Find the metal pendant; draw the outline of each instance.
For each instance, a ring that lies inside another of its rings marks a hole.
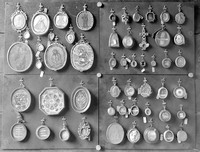
[[[147,65],[146,61],[144,59],[144,55],[145,57],[144,53],[142,53],[141,58],[140,65],[142,69],[141,70],[142,74],[143,73],[147,70],[145,68]]]
[[[162,24],[166,23],[170,21],[170,15],[168,11],[167,12],[167,8],[164,4],[163,9],[163,11],[160,15],[161,24]]]
[[[10,68],[15,71],[18,72],[24,72],[28,70],[31,66],[33,62],[33,54],[31,49],[28,43],[24,43],[22,40],[22,36],[20,32],[19,39],[19,41],[18,42],[14,42],[9,48],[7,54],[7,62]]]
[[[41,125],[38,127],[37,127],[36,131],[36,135],[38,139],[42,140],[46,140],[50,137],[51,133],[51,131],[49,127],[45,125],[46,118],[45,120],[44,117],[41,121]]]
[[[152,93],[152,89],[150,85],[147,83],[147,79],[144,77],[143,83],[144,82],[140,87],[139,89],[138,87],[138,94],[142,95],[141,96],[145,98],[149,97]]]
[[[161,30],[160,30],[156,33],[155,40],[156,44],[161,47],[166,47],[170,44],[171,38],[169,34],[166,29],[165,25],[163,24],[161,24]]]
[[[73,68],[81,72],[89,70],[92,66],[94,62],[94,53],[93,49],[89,43],[89,42],[86,41],[84,36],[81,32],[81,39],[72,47],[70,56],[72,67],[73,65]]]
[[[143,18],[143,16],[139,14],[139,7],[138,4],[135,8],[136,10],[132,17],[133,21],[136,22],[140,22]]]
[[[139,45],[139,46],[143,52],[144,51],[151,45],[148,43],[147,42],[147,38],[146,37],[150,34],[146,32],[145,28],[145,24],[142,23],[142,32],[138,34],[140,35],[138,36],[141,36],[142,40],[140,44]]]
[[[162,65],[164,69],[165,67],[167,69],[171,67],[172,60],[168,57],[168,52],[165,48],[164,55],[165,53],[165,57],[162,61]]]
[[[55,42],[54,42],[47,47],[44,54],[44,62],[47,68],[51,69],[49,70],[57,71],[62,69],[65,65],[67,61],[67,52],[65,46],[58,42],[58,38],[59,37],[55,36]]]
[[[129,129],[127,133],[127,137],[130,143],[131,142],[133,144],[137,143],[141,138],[141,134],[137,128],[136,127],[137,123],[136,125],[136,121],[134,121],[132,122],[133,126],[133,127]]]
[[[15,12],[11,15],[11,23],[13,30],[18,31],[16,32],[20,33],[24,30],[26,29],[27,25],[27,18],[28,20],[26,13],[22,10],[21,9],[20,3],[17,3]]]
[[[124,47],[129,49],[133,48],[134,44],[135,46],[135,41],[132,36],[131,33],[131,29],[130,25],[127,29],[127,35],[123,38],[122,43]]]
[[[123,127],[117,122],[117,120],[115,120],[116,122],[111,123],[107,128],[106,133],[106,137],[108,142],[115,145],[120,144],[124,139],[124,133],[125,135]],[[117,117],[114,118],[117,119]]]
[[[146,116],[150,116],[152,113],[152,111],[149,107],[150,105],[148,101],[145,105],[146,107],[144,111]]]
[[[126,25],[130,22],[130,17],[126,10],[128,9],[125,7],[124,7],[122,8],[124,12],[123,13],[121,17],[122,22]]]
[[[124,93],[128,98],[130,101],[132,97],[135,93],[135,89],[131,84],[131,79],[128,79],[127,82],[127,84],[124,89]]]
[[[155,53],[152,57],[151,55],[152,60],[150,64],[151,64],[153,74],[155,71],[156,73],[155,68],[157,65],[157,63],[155,59],[156,58],[155,55]]]
[[[68,30],[65,36],[66,41],[70,44],[73,44],[75,40],[75,33],[71,24],[70,25],[69,29],[70,28],[69,32]]]
[[[177,140],[179,144],[186,141],[188,137],[187,132],[183,130],[183,125],[181,122],[180,127],[180,129],[177,133]]]
[[[120,61],[120,65],[126,69],[127,71],[128,67],[128,62],[126,57],[125,54],[123,54],[121,60]]]
[[[63,128],[60,130],[59,134],[59,138],[63,141],[68,141],[70,138],[70,132],[68,128],[67,129],[67,124],[66,119],[64,116],[62,119],[63,123]]]
[[[140,110],[138,106],[137,105],[137,99],[135,99],[137,98],[133,99],[133,105],[128,109],[128,113],[132,115],[133,116],[137,116],[139,114]]]
[[[178,119],[182,120],[186,118],[186,113],[187,112],[183,111],[183,106],[184,105],[180,104],[180,109],[177,113],[177,115]]]
[[[153,126],[153,119],[151,119],[149,120],[150,126],[147,128],[146,128],[143,134],[143,136],[146,142],[150,144],[154,144],[158,142],[159,140],[159,134],[158,130],[154,127]]]
[[[126,106],[123,104],[125,103],[124,100],[119,101],[121,102],[121,105],[119,106],[117,106],[117,110],[119,113],[119,115],[124,116],[126,118],[128,118],[128,110]]]
[[[166,87],[164,87],[165,79],[164,77],[162,80],[161,78],[161,82],[162,86],[158,89],[158,93],[157,94],[156,99],[166,99],[168,95],[168,91]]]
[[[53,84],[53,80],[50,76],[49,80],[50,82],[50,87],[45,87],[41,92],[39,95],[39,109],[46,115],[58,115],[65,107],[65,96],[63,91],[57,87],[56,88]]]
[[[159,115],[159,119],[163,122],[167,122],[171,120],[171,113],[167,110],[166,109],[166,102],[163,101],[163,110],[160,111]]]
[[[92,29],[92,28],[94,24],[94,18],[91,12],[87,11],[87,6],[85,3],[83,7],[84,8],[83,11],[79,12],[76,17],[76,23],[78,28],[83,31],[87,31],[91,29]]]
[[[169,129],[169,125],[167,125],[166,127],[167,131],[166,129],[165,132],[163,134],[164,140],[167,142],[172,142],[173,141],[175,137],[173,131]]]
[[[62,29],[66,28],[69,22],[69,18],[67,14],[64,10],[64,6],[62,3],[59,9],[59,10],[54,17],[53,21],[56,28],[57,27],[58,29]]]
[[[20,81],[20,87],[16,89],[12,92],[11,99],[11,104],[14,109],[19,112],[24,112],[28,110],[30,108],[31,104],[31,95],[30,93],[26,88],[23,82],[24,81],[22,77],[19,81]]]
[[[27,27],[25,32],[23,34],[23,38],[26,40],[30,39],[31,35],[28,27]]]
[[[89,108],[91,104],[91,95],[89,91],[86,87],[82,86],[84,85],[84,83],[82,80],[79,87],[75,88],[71,96],[71,105],[74,111],[79,112],[77,113],[82,113],[86,112]]]
[[[31,26],[32,30],[35,35],[44,35],[49,31],[50,25],[50,20],[48,15],[47,14],[47,8],[43,8],[45,7],[41,4],[43,3],[40,3],[39,8],[39,9],[33,16],[31,20]]]
[[[88,118],[84,117],[83,116],[82,121],[79,125],[78,130],[78,132],[80,139],[85,140],[91,141],[89,140],[91,140],[90,133],[91,135],[91,127],[89,123],[88,121],[87,123],[86,119]]]
[[[178,12],[175,16],[175,21],[179,24],[184,24],[186,19],[185,15],[184,14],[181,9],[181,4],[182,3],[178,4],[178,7],[177,5],[179,13]]]
[[[187,93],[185,88],[181,86],[181,81],[179,78],[178,83],[178,85],[175,89],[174,87],[173,93],[176,98],[181,99],[182,98],[187,99]]]
[[[153,23],[155,21],[156,17],[154,11],[153,13],[153,9],[151,5],[149,5],[148,10],[148,12],[146,14],[146,21],[150,23]]]
[[[185,67],[186,63],[186,59],[182,56],[182,53],[180,49],[179,50],[178,52],[179,56],[175,59],[175,63],[177,67],[181,68]]]
[[[111,47],[116,48],[120,47],[119,41],[119,37],[116,31],[116,29],[114,26],[112,29],[113,31],[110,35],[109,39],[109,43],[108,46]]]
[[[38,36],[36,46],[36,50],[40,52],[43,52],[45,48],[43,44],[42,45],[40,36]]]
[[[137,54],[133,53],[132,58],[131,64],[130,62],[131,67],[136,68],[138,64],[136,60],[135,61],[136,55]]]
[[[116,17],[115,12],[112,8],[110,11],[111,14],[109,15],[109,19],[112,23],[112,26],[115,27],[117,23],[117,15]]]
[[[109,108],[107,110],[108,115],[113,116],[114,116],[116,112],[115,111],[114,107],[112,107],[112,100],[111,100],[107,103],[109,104]]]
[[[111,54],[111,58],[109,60],[109,64],[110,70],[113,70],[117,65],[117,61],[115,57],[115,53],[113,51]]]
[[[121,93],[121,89],[117,86],[117,81],[115,77],[112,78],[113,85],[108,92],[109,92],[111,96],[115,98],[119,97],[120,93]]]
[[[174,37],[174,42],[175,44],[181,46],[179,45],[184,45],[185,43],[185,38],[181,32],[181,27],[180,24],[177,28],[177,33]]]
[[[42,69],[43,65],[40,57],[37,57],[36,65],[35,65],[37,69]]]
[[[24,141],[26,139],[28,132],[27,127],[23,124],[25,123],[24,119],[23,119],[21,114],[19,113],[17,113],[17,123],[16,123],[12,126],[10,131],[11,135],[11,136],[13,139],[14,140],[20,142]]]

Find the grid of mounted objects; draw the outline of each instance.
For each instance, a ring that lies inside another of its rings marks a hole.
[[[194,60],[194,3],[162,2],[102,2],[97,3],[93,2],[63,2],[49,3],[45,1],[37,2],[22,3],[6,2],[6,25],[5,30],[6,34],[5,49],[3,109],[3,136],[2,145],[3,149],[83,149],[110,150],[117,149],[121,150],[134,149],[193,149],[195,145],[195,115]],[[34,6],[38,6],[37,10]]]

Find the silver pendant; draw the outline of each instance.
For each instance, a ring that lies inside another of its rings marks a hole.
[[[181,46],[179,45],[184,45],[185,43],[185,38],[181,32],[181,27],[180,24],[177,28],[177,33],[174,37],[174,42],[175,44]]]
[[[135,93],[135,89],[131,84],[131,79],[128,79],[127,82],[127,84],[124,89],[124,93],[128,98],[130,101],[132,97]]]
[[[83,7],[84,8],[83,11],[79,12],[76,17],[76,23],[78,28],[83,31],[87,31],[91,29],[92,29],[92,28],[94,25],[94,18],[91,12],[87,11],[87,6],[85,3]]]
[[[120,65],[126,69],[127,71],[128,67],[128,62],[126,58],[125,54],[123,54],[121,60],[120,61]]]
[[[128,9],[125,7],[124,7],[122,8],[124,12],[123,13],[121,17],[122,22],[126,25],[130,22],[130,17],[126,10]]]
[[[128,114],[131,114],[133,116],[137,116],[139,114],[140,110],[138,106],[137,105],[137,98],[133,99],[133,105],[129,108],[128,109]]]
[[[136,60],[135,61],[136,55],[137,54],[133,53],[132,58],[131,64],[130,62],[131,67],[136,68],[138,64]]]
[[[177,115],[178,119],[183,120],[186,118],[186,113],[187,112],[183,111],[183,106],[184,105],[180,104],[180,109],[177,113]]]
[[[88,118],[84,117],[83,116],[82,121],[79,125],[78,130],[78,132],[80,139],[85,140],[86,140],[90,141],[91,139],[90,134],[91,136],[91,127],[89,123],[88,121],[87,123],[86,119]]]
[[[124,118],[128,118],[128,110],[126,106],[123,104],[125,104],[124,100],[119,101],[121,102],[121,105],[119,106],[117,106],[117,110],[119,114],[120,115],[126,117]]]
[[[142,32],[140,33],[139,34],[140,37],[141,35],[142,41],[139,45],[139,46],[143,52],[144,51],[151,45],[148,43],[147,42],[147,38],[146,37],[150,34],[146,32],[145,28],[145,24],[142,24]]]
[[[150,23],[153,23],[155,21],[156,17],[154,12],[152,11],[153,9],[151,5],[149,5],[148,10],[148,12],[146,14],[146,21]]]
[[[147,83],[147,79],[144,77],[143,83],[144,82],[140,87],[139,89],[138,87],[138,95],[139,93],[142,97],[146,98],[149,97],[152,93],[152,91],[151,86]]]
[[[40,52],[43,52],[45,48],[43,44],[42,45],[40,36],[38,36],[36,46],[36,50]]]
[[[171,67],[172,60],[168,57],[168,52],[165,48],[164,55],[165,53],[165,57],[162,61],[162,65],[164,69],[165,67],[167,69]]]
[[[168,11],[167,12],[167,8],[164,4],[163,9],[163,11],[160,15],[161,24],[163,24],[169,22],[170,19],[170,15]]]
[[[177,133],[177,140],[179,144],[186,141],[188,137],[187,132],[183,130],[183,125],[181,122],[180,127],[180,129]]]
[[[157,65],[157,63],[155,59],[155,54],[151,57],[152,59],[152,60],[150,64],[151,64],[153,74],[155,71],[156,73],[155,68]]]
[[[184,14],[181,9],[181,4],[182,3],[178,4],[178,7],[177,5],[179,13],[178,12],[175,16],[175,21],[179,24],[184,24],[186,19],[185,15]]]
[[[171,120],[171,113],[167,110],[166,109],[166,102],[163,101],[163,110],[160,111],[159,115],[159,119],[163,122],[167,122]]]
[[[63,127],[60,131],[59,134],[59,138],[63,141],[68,141],[70,138],[70,132],[67,126],[66,118],[64,116],[62,119],[63,123]]]
[[[111,58],[109,60],[109,64],[110,70],[113,70],[117,65],[117,61],[115,57],[115,53],[113,51],[111,54]]]
[[[176,98],[181,99],[182,98],[187,99],[187,93],[185,88],[181,86],[181,81],[179,78],[178,83],[178,85],[175,89],[174,87],[173,93]]]
[[[112,100],[111,100],[107,103],[109,104],[109,108],[107,110],[108,115],[110,116],[114,116],[116,112],[115,111],[114,107],[112,107]]]
[[[171,142],[173,141],[175,137],[173,131],[169,129],[169,125],[166,126],[167,131],[166,129],[164,133],[163,134],[163,136],[165,141],[170,143]]]
[[[152,110],[148,107],[150,106],[149,102],[145,103],[145,105],[146,107],[144,111],[146,116],[150,116],[152,114]]]
[[[23,38],[26,40],[30,39],[31,35],[28,27],[27,27],[25,32],[23,34]]]
[[[141,134],[137,128],[136,127],[137,123],[136,125],[136,121],[134,121],[132,122],[133,126],[133,127],[129,129],[127,133],[127,137],[130,143],[131,142],[133,144],[137,143],[141,138]]]
[[[46,118],[45,120],[44,117],[41,121],[41,125],[38,127],[37,127],[36,131],[36,135],[38,139],[42,140],[46,140],[50,137],[51,133],[51,131],[49,127],[45,125]]]
[[[179,50],[178,52],[179,56],[175,59],[175,63],[177,67],[181,68],[185,67],[186,63],[186,59],[182,56],[182,53],[180,49]]]
[[[164,86],[165,80],[165,78],[164,78],[160,80],[162,81],[161,82],[162,86],[158,89],[158,93],[157,94],[156,99],[166,99],[168,95],[168,91],[166,87]]]
[[[112,28],[113,32],[110,34],[108,46],[111,47],[116,48],[120,47],[119,41],[119,37],[116,31],[116,28],[114,27]]]
[[[70,28],[69,32],[68,30],[65,36],[66,41],[70,44],[73,44],[75,40],[75,33],[71,24],[70,25],[69,29]]]
[[[111,14],[109,15],[109,19],[112,23],[112,26],[115,27],[117,23],[117,15],[116,17],[115,12],[112,8],[110,11]]]
[[[115,98],[119,97],[120,93],[121,93],[121,89],[117,86],[117,81],[115,77],[112,78],[113,85],[108,92],[109,92],[111,96]]]
[[[136,22],[140,22],[143,18],[143,16],[139,14],[139,7],[138,4],[135,8],[136,10],[132,17],[133,21]]]
[[[131,29],[130,25],[127,29],[127,35],[123,38],[122,43],[124,47],[129,49],[133,48],[134,44],[135,44],[135,40],[133,38],[131,34]]]

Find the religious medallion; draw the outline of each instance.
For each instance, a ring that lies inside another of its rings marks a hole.
[[[151,45],[147,42],[147,37],[149,34],[148,32],[147,34],[145,27],[146,25],[142,23],[141,27],[142,25],[142,31],[143,32],[139,33],[139,37],[140,35],[142,39],[141,43],[139,43],[139,46],[143,52],[144,51]]]
[[[120,93],[121,93],[121,89],[117,86],[117,81],[115,77],[112,78],[113,86],[112,85],[109,91],[108,91],[112,97],[116,98],[119,97]]]
[[[122,22],[126,25],[130,22],[130,17],[126,10],[128,9],[125,7],[124,7],[122,8],[124,12],[123,13],[121,17]]]
[[[135,12],[132,17],[133,21],[135,22],[139,22],[144,18],[142,17],[144,16],[140,15],[139,11],[139,7],[138,4],[135,8]]]
[[[138,95],[139,93],[142,97],[146,98],[149,97],[152,93],[152,91],[151,86],[147,83],[147,79],[144,77],[143,83],[144,82],[140,87],[139,89],[138,87]]]
[[[168,52],[165,48],[164,55],[165,53],[165,57],[162,61],[162,64],[163,68],[167,69],[171,67],[172,61],[168,56]]]
[[[149,4],[148,11],[146,14],[146,20],[147,22],[152,23],[156,20],[156,16],[154,12],[153,11],[153,7],[150,5]]]
[[[109,60],[109,64],[110,70],[113,70],[117,65],[117,61],[115,57],[115,53],[113,52],[111,52],[111,58]]]
[[[167,12],[167,8],[164,4],[163,9],[163,11],[160,15],[161,24],[163,24],[169,22],[170,19],[170,15],[168,11]]]
[[[112,107],[112,100],[111,100],[107,103],[109,104],[109,108],[107,110],[108,115],[113,116],[114,116],[116,112],[115,111],[114,107]]]
[[[119,113],[119,115],[124,116],[126,118],[128,118],[128,109],[125,105],[124,99],[120,101],[121,105],[119,106],[117,106],[117,110]]]
[[[137,116],[140,112],[140,110],[138,106],[137,105],[137,98],[136,98],[131,101],[133,101],[133,105],[129,108],[128,109],[128,113],[132,115],[133,116]]]
[[[182,56],[182,53],[180,49],[179,49],[178,53],[179,55],[175,60],[175,65],[180,68],[181,68],[185,67],[186,63],[186,61],[185,57]]]
[[[173,93],[176,98],[181,99],[182,98],[187,99],[187,94],[186,89],[182,86],[181,85],[181,81],[179,78],[178,83],[178,85],[175,89],[174,87]]]
[[[180,127],[180,129],[177,133],[177,140],[179,144],[186,141],[188,137],[187,132],[183,130],[183,125],[181,122]]]
[[[133,127],[129,129],[127,133],[127,137],[130,143],[131,142],[133,144],[137,143],[140,139],[141,137],[141,135],[139,131],[136,127],[137,123],[136,125],[136,121],[133,121],[133,123],[132,121]]]
[[[178,119],[183,120],[186,118],[186,113],[187,112],[183,111],[183,106],[184,105],[180,104],[180,109],[177,113],[177,115]]]
[[[131,33],[131,28],[130,25],[127,29],[127,35],[123,38],[122,43],[125,48],[130,49],[134,46],[135,42],[135,41],[132,36]]]
[[[73,44],[75,40],[75,33],[71,24],[70,23],[69,32],[68,30],[65,36],[66,41],[70,44]]]
[[[120,47],[119,41],[119,37],[116,31],[116,27],[114,27],[112,28],[113,32],[112,32],[109,37],[109,41],[108,46],[112,48],[116,48]]]
[[[38,127],[37,127],[36,131],[36,135],[38,139],[43,140],[45,140],[49,138],[51,134],[51,132],[50,128],[46,125],[45,124],[46,119],[43,118],[41,121],[41,125]]]
[[[168,124],[166,127],[167,131],[166,129],[165,132],[163,134],[164,140],[167,142],[172,142],[173,141],[175,137],[173,131],[171,130],[170,129]]]
[[[131,79],[128,79],[127,82],[127,84],[124,89],[124,93],[128,98],[130,101],[132,97],[135,93],[135,89],[131,84]]]
[[[181,32],[181,27],[180,24],[177,28],[177,33],[174,37],[174,42],[175,44],[181,46],[179,45],[184,45],[185,43],[185,38]]]
[[[138,64],[136,60],[135,61],[136,55],[137,54],[133,53],[132,58],[131,64],[130,62],[131,67],[136,68]]]
[[[167,47],[170,43],[171,38],[167,30],[166,31],[166,26],[163,24],[161,24],[161,29],[160,30],[156,32],[155,41],[158,46],[163,47]]]
[[[89,123],[88,121],[87,123],[86,119],[88,118],[84,117],[82,118],[82,122],[80,123],[78,128],[78,132],[80,139],[85,140],[86,140],[90,141],[91,139],[90,135],[91,137],[91,127]]]
[[[63,141],[68,141],[70,138],[70,132],[67,126],[66,118],[64,116],[62,119],[63,123],[63,127],[60,131],[59,134],[59,138]]]
[[[163,122],[167,122],[171,120],[171,113],[167,110],[166,109],[166,102],[163,101],[163,108],[160,112],[159,115],[159,119]]]
[[[175,16],[175,21],[179,24],[184,24],[186,19],[185,15],[182,11],[181,7],[181,3],[179,4],[178,4],[177,8],[178,6],[178,11],[179,11]]]

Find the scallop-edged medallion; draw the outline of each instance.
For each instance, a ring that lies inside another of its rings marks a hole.
[[[69,18],[67,14],[64,10],[64,5],[62,4],[59,9],[59,10],[54,17],[53,22],[54,20],[54,25],[59,29],[63,29],[67,26],[69,22]]]
[[[168,95],[168,91],[166,87],[164,87],[165,79],[164,77],[162,80],[161,78],[161,82],[162,86],[158,89],[158,93],[157,94],[156,99],[166,99]]]
[[[144,77],[143,83],[144,82],[140,87],[139,89],[138,87],[138,94],[142,95],[141,96],[145,98],[149,97],[152,93],[152,89],[150,85],[147,83],[147,79]]]
[[[171,114],[166,108],[166,102],[163,101],[163,108],[160,112],[159,115],[159,119],[163,122],[167,122],[171,120]]]
[[[119,97],[120,93],[121,93],[121,89],[117,86],[117,81],[115,77],[112,78],[113,86],[112,85],[109,91],[108,91],[112,97],[116,98]]]
[[[181,86],[181,81],[179,78],[178,83],[178,85],[175,89],[174,87],[173,93],[176,98],[181,99],[182,98],[187,99],[187,93],[185,88]]]
[[[36,135],[38,139],[43,140],[45,140],[49,138],[51,134],[51,132],[50,128],[46,125],[45,124],[46,119],[43,118],[41,121],[41,125],[38,127],[37,127],[36,131]]]
[[[85,140],[86,140],[90,141],[91,139],[91,127],[89,123],[89,122],[86,121],[86,117],[83,117],[82,120],[83,121],[80,123],[78,128],[78,132],[80,139]]]
[[[125,95],[127,96],[130,101],[132,97],[135,93],[135,89],[131,84],[131,79],[128,79],[127,81],[127,85],[125,86],[124,91]]]
[[[31,26],[32,30],[35,35],[42,35],[46,34],[49,30],[50,26],[50,20],[48,15],[47,14],[47,8],[43,8],[45,7],[41,4],[43,3],[40,3],[39,8],[39,9],[33,16],[31,20]]]
[[[70,132],[67,126],[66,118],[64,116],[62,119],[63,123],[63,128],[60,130],[59,134],[59,138],[63,141],[68,141],[70,137]]]
[[[16,32],[21,32],[26,29],[27,25],[27,17],[26,13],[22,10],[21,9],[20,3],[17,3],[15,12],[11,15],[11,23],[13,30],[18,31]]]
[[[23,80],[22,78],[18,81],[20,81],[20,87],[16,89],[12,92],[11,99],[11,104],[14,109],[19,112],[23,112],[27,110],[28,110],[31,105],[31,96],[30,92],[26,89],[24,83],[23,85]]]
[[[74,111],[79,112],[77,113],[82,113],[86,112],[89,108],[91,104],[91,95],[89,91],[86,87],[82,86],[84,85],[84,83],[82,80],[79,87],[75,88],[71,96],[71,105]]]
[[[108,142],[115,145],[120,144],[124,139],[124,133],[125,135],[123,127],[116,121],[116,122],[111,123],[107,128],[106,133],[106,137]]]
[[[63,91],[57,87],[53,86],[53,79],[51,78],[49,79],[50,83],[50,87],[45,87],[39,95],[39,109],[46,115],[58,115],[65,107],[65,101],[64,96],[65,96]]]
[[[165,25],[163,24],[161,24],[161,30],[160,30],[156,33],[155,40],[156,44],[161,47],[166,47],[170,44],[171,38],[167,30],[166,29]]]
[[[24,72],[28,70],[31,66],[33,61],[33,54],[31,49],[28,43],[24,43],[22,40],[22,36],[20,33],[19,38],[19,42],[14,42],[9,48],[7,54],[7,62],[10,68],[15,71],[18,72]]]
[[[123,38],[122,43],[124,47],[130,49],[134,46],[135,42],[135,41],[132,36],[131,33],[131,28],[130,25],[127,29],[127,35]]]
[[[172,142],[173,141],[175,137],[173,131],[171,130],[170,129],[168,124],[166,127],[167,131],[166,129],[165,132],[163,134],[164,140],[167,142]]]
[[[84,10],[78,13],[76,17],[76,23],[78,28],[83,31],[87,31],[91,29],[93,27],[94,23],[94,18],[91,12],[87,11],[87,6],[85,3],[83,7],[84,9]]]
[[[81,39],[72,47],[70,56],[71,60],[71,65],[72,63],[73,68],[81,72],[89,70],[92,66],[94,61],[94,52],[92,48],[89,44],[84,38],[84,36],[81,32]]]
[[[47,47],[44,54],[44,60],[45,64],[50,70],[57,71],[62,69],[65,65],[67,61],[67,52],[65,46],[64,46],[56,40],[58,40],[58,39],[57,35],[55,38],[55,42],[54,42]]]
[[[141,135],[139,131],[136,127],[136,121],[135,121],[131,124],[133,124],[133,127],[129,129],[127,133],[127,137],[129,141],[130,142],[134,144],[138,142],[141,138]]]
[[[179,4],[178,4],[177,8],[178,6],[178,11],[179,11],[175,16],[175,21],[179,24],[184,24],[186,19],[185,14],[182,12],[181,7],[181,3]]]
[[[11,136],[14,140],[19,142],[24,141],[27,136],[28,130],[27,132],[27,127],[24,125],[25,121],[23,119],[21,114],[19,113],[17,113],[17,123],[16,123],[12,126],[10,131],[11,135]]]

